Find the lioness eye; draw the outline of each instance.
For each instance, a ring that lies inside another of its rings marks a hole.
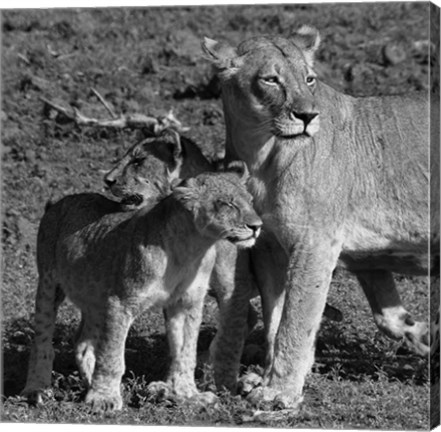
[[[305,80],[307,84],[308,85],[313,85],[315,83],[316,79],[314,76],[310,75],[311,76],[307,76]]]
[[[279,84],[279,80],[277,76],[269,76],[267,77],[263,77],[262,80],[266,83],[271,85],[278,84]]]

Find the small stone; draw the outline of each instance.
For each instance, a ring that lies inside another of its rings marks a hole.
[[[146,75],[151,74],[156,74],[159,72],[159,68],[158,64],[156,60],[150,56],[147,56],[144,61],[142,65],[142,74]]]
[[[386,65],[395,65],[400,63],[404,61],[407,57],[406,51],[402,45],[395,42],[387,43],[383,48],[383,60]]]
[[[34,233],[34,228],[31,222],[30,222],[25,218],[21,216],[18,216],[16,221],[17,231],[18,236],[20,244],[25,245],[31,245],[35,242]]]
[[[36,154],[34,150],[30,149],[29,149],[24,152],[25,159],[26,161],[32,164],[33,163],[35,163],[36,159]]]

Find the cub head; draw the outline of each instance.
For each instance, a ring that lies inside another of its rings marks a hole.
[[[313,70],[314,55],[320,43],[320,37],[317,30],[308,26],[303,26],[288,39],[280,37],[255,37],[244,41],[235,48],[208,38],[203,41],[202,46],[209,59],[216,67],[221,81],[225,111],[232,118],[239,118],[248,124],[255,124],[261,134],[266,133],[284,138],[290,138],[301,135],[312,136],[319,130],[319,109],[316,99],[316,75]]]
[[[186,180],[174,188],[173,195],[184,207],[192,213],[197,228],[202,235],[216,240],[225,239],[240,247],[249,247],[253,246],[260,232],[262,221],[256,213],[252,205],[252,196],[247,192],[246,183],[248,172],[243,162],[232,162],[224,173],[204,173]]]
[[[106,187],[115,197],[119,198],[126,209],[133,209],[145,204],[148,200],[154,200],[169,193],[172,182],[179,177],[183,161],[182,149],[179,134],[170,130],[166,130],[160,136],[147,139],[129,149],[122,159],[105,175],[104,180]]]

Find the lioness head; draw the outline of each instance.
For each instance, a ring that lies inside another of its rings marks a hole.
[[[160,136],[147,139],[129,149],[123,158],[116,164],[114,168],[105,175],[104,181],[109,191],[115,196],[119,198],[126,209],[132,209],[141,206],[149,199],[153,200],[168,193],[172,181],[179,177],[183,159],[180,138],[176,132],[167,129]]]
[[[320,42],[318,30],[308,26],[303,26],[289,39],[278,37],[254,37],[239,44],[237,48],[206,38],[202,45],[205,52],[217,68],[222,85],[224,103],[231,116],[238,116],[247,123],[257,123],[262,134],[266,132],[279,137],[288,138],[301,135],[312,136],[319,130],[319,108],[315,100],[316,76],[313,70],[313,59]]]
[[[194,216],[195,224],[199,232],[204,236],[215,239],[225,239],[240,247],[249,247],[253,246],[260,232],[262,222],[253,208],[251,195],[247,192],[246,183],[248,172],[243,162],[232,162],[228,167],[226,172],[220,173],[204,173],[184,181],[174,189],[173,194]]]

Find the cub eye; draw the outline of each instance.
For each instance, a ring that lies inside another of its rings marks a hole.
[[[137,167],[141,166],[145,159],[144,157],[135,157],[132,162],[132,166],[133,164],[136,168]]]
[[[276,85],[280,84],[279,78],[276,76],[265,76],[267,77],[262,77],[261,80],[265,83],[271,85]]]
[[[316,81],[316,77],[311,75],[310,75],[305,78],[305,80],[306,84],[310,86],[314,85]]]
[[[215,206],[217,210],[237,209],[236,208],[236,206],[231,202],[222,200],[218,200],[215,202]]]

